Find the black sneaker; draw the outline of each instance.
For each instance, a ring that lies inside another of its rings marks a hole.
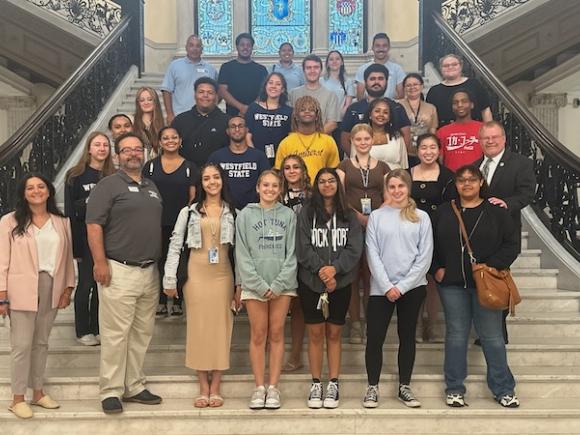
[[[408,407],[413,408],[417,408],[421,406],[420,401],[416,399],[409,385],[401,384],[399,387],[398,399],[404,403]]]
[[[363,399],[363,406],[366,408],[374,408],[378,407],[378,385],[368,385],[365,395]]]
[[[146,389],[134,396],[130,397],[123,397],[123,402],[131,402],[149,405],[154,405],[162,403],[162,399],[160,396],[153,394]]]
[[[464,395],[460,393],[450,393],[446,395],[446,402],[447,406],[454,407],[463,407],[467,406],[466,402],[465,401]]]
[[[171,311],[171,315],[172,317],[177,316],[182,316],[183,314],[183,310],[181,306],[182,305],[175,305],[175,303],[172,307]]]
[[[321,382],[313,382],[311,385],[310,391],[307,403],[308,407],[314,409],[318,409],[322,408],[323,404],[323,398],[322,400],[323,392],[323,387]]]
[[[338,407],[339,403],[339,387],[338,382],[329,381],[327,388],[326,395],[323,404],[324,408],[333,409]]]
[[[102,409],[105,414],[113,414],[122,413],[123,411],[123,407],[121,401],[116,397],[109,397],[101,401]]]
[[[520,406],[520,404],[519,400],[515,394],[516,393],[512,394],[508,394],[500,396],[499,395],[496,399],[498,402],[502,407],[511,408],[516,408]]]
[[[163,304],[159,304],[156,310],[156,317],[164,317],[168,315],[168,311],[167,306]]]

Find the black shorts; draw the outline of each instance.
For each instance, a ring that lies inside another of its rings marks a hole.
[[[351,294],[351,285],[337,289],[333,292],[329,293],[329,317],[325,320],[323,316],[322,311],[317,309],[320,294],[311,290],[301,282],[298,288],[298,295],[304,315],[304,320],[306,324],[318,324],[326,322],[338,325],[344,325],[350,302]]]

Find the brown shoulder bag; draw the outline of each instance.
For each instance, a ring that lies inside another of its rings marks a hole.
[[[497,310],[504,310],[509,308],[511,317],[515,315],[515,306],[521,302],[521,298],[509,269],[501,270],[489,266],[484,263],[477,263],[469,239],[461,214],[454,200],[451,203],[453,210],[459,222],[460,230],[470,257],[473,277],[476,285],[478,300],[480,305],[485,308]]]

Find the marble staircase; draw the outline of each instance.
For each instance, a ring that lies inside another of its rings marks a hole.
[[[199,410],[192,406],[192,399],[198,394],[195,374],[184,366],[185,319],[157,319],[153,342],[146,357],[146,371],[150,388],[164,398],[163,405],[153,407],[128,403],[120,416],[106,416],[101,412],[98,397],[98,347],[84,347],[74,340],[74,312],[69,308],[59,313],[51,335],[47,372],[46,391],[61,402],[62,408],[52,411],[35,408],[35,418],[29,421],[18,420],[6,410],[10,395],[9,320],[0,321],[0,424],[3,434],[66,434],[153,433],[162,431],[173,434],[439,434],[455,434],[468,432],[476,434],[579,434],[580,428],[580,285],[576,291],[558,290],[557,269],[542,269],[540,249],[528,249],[528,233],[522,233],[523,252],[514,265],[513,272],[523,298],[514,317],[508,319],[510,338],[507,355],[518,383],[517,391],[522,403],[520,409],[503,409],[493,401],[486,384],[485,362],[479,347],[469,346],[468,408],[452,409],[444,405],[442,365],[444,354],[442,343],[419,343],[412,386],[423,405],[421,409],[406,409],[396,398],[396,330],[391,326],[384,349],[384,364],[380,387],[381,403],[377,410],[362,409],[361,400],[366,384],[364,364],[364,345],[349,344],[344,339],[341,381],[341,403],[337,410],[310,410],[306,406],[310,377],[306,367],[292,374],[283,374],[280,384],[284,406],[278,411],[250,411],[246,404],[254,385],[248,355],[249,326],[247,316],[242,313],[235,321],[230,370],[224,375],[222,392],[226,400],[224,408]],[[442,334],[443,315],[437,323]],[[289,344],[289,332],[287,327],[287,348]]]

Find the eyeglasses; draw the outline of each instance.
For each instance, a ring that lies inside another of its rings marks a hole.
[[[122,148],[119,152],[121,154],[127,155],[130,154],[140,154],[144,152],[144,148],[142,147],[138,147],[134,148],[124,147],[126,148]]]
[[[450,63],[442,64],[442,68],[450,68],[455,67],[460,65],[460,63],[458,62],[453,62],[455,63]]]
[[[322,179],[318,180],[318,184],[320,185],[324,185],[328,184],[329,185],[336,184],[337,180],[334,178],[330,178],[332,179]]]
[[[233,125],[229,125],[228,128],[232,130],[241,129],[239,130],[246,128],[246,125],[244,124],[235,124]]]
[[[475,177],[470,177],[468,178],[457,178],[456,181],[457,184],[472,184],[477,183],[481,180],[479,178]]]

